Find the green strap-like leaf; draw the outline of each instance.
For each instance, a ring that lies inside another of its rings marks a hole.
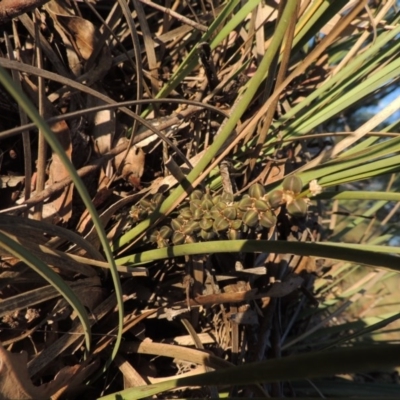
[[[73,308],[76,312],[84,328],[86,348],[89,353],[91,349],[91,330],[88,315],[85,308],[70,287],[65,283],[61,277],[50,268],[41,260],[32,254],[20,244],[11,238],[0,229],[0,246],[16,257],[23,261],[59,291],[60,293]]]

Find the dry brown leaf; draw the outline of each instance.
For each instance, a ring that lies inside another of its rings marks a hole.
[[[54,208],[58,215],[56,216],[52,213],[46,217],[48,218],[52,218],[54,223],[58,222],[53,220],[59,218],[65,222],[69,220],[72,214],[72,204],[73,186],[69,184],[55,200],[50,203],[45,204],[43,208],[43,213],[45,213],[46,208],[51,207],[53,212]],[[52,125],[53,132],[57,137],[63,148],[67,156],[71,161],[72,153],[71,135],[68,126],[65,121],[61,121]],[[49,184],[51,185],[62,180],[70,175],[57,154],[53,152],[52,159],[49,170]]]
[[[80,380],[84,379],[82,372],[82,366],[78,365],[63,368],[56,376],[54,380],[46,384],[39,386],[34,386],[29,376],[27,368],[27,354],[24,352],[17,354],[9,352],[0,344],[0,400],[31,399],[47,399],[70,382],[79,371],[80,373]]]
[[[96,37],[97,32],[95,26],[90,22],[80,17],[74,16],[59,15],[58,19],[67,29],[74,40],[75,46],[79,56],[84,60],[88,60],[93,51],[95,45]]]
[[[120,173],[123,176],[125,180],[129,181],[132,186],[139,188],[140,186],[140,179],[143,174],[144,170],[145,160],[145,155],[142,149],[133,145],[129,150],[127,154],[125,160],[124,158],[126,153],[121,153],[115,157],[114,162],[115,167]],[[125,138],[121,138],[116,145],[120,145],[129,140]]]
[[[81,216],[81,217],[76,229],[80,234],[86,234],[88,230],[93,227],[93,221],[90,212],[86,209]],[[93,205],[97,208],[101,207],[112,194],[113,190],[106,187],[100,187],[94,198],[92,199]]]
[[[82,66],[77,52],[73,42],[74,42],[72,35],[69,33],[58,18],[65,14],[67,16],[72,14],[72,10],[68,10],[63,1],[61,0],[53,0],[44,6],[53,20],[54,26],[61,38],[65,46],[69,67],[75,76],[79,76],[82,70]]]
[[[24,182],[25,178],[24,176],[0,176],[0,189],[5,188],[11,187],[15,187],[20,184]]]
[[[100,34],[99,31],[92,22],[74,14],[74,10],[67,5],[63,0],[54,0],[45,6],[54,22],[54,25],[60,36],[66,48],[69,67],[76,77],[82,73],[82,67],[90,58],[98,42]],[[112,60],[111,54],[107,46],[103,46],[100,52],[100,59],[95,66],[91,69],[90,74],[96,76],[93,81],[93,76],[89,77],[89,81],[93,82],[105,74],[111,66]]]
[[[89,117],[92,126],[91,133],[94,144],[94,152],[100,157],[111,150],[116,128],[115,111],[107,109],[96,112],[92,118]],[[112,162],[108,161],[104,169],[101,169],[100,173],[98,190],[107,188],[108,183],[113,174],[112,166]],[[105,104],[102,100],[89,96],[87,103],[89,108]],[[97,85],[96,86],[99,92],[106,94],[106,92]]]

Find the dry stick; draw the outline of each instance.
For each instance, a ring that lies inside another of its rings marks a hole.
[[[161,11],[170,16],[185,24],[190,26],[200,31],[205,32],[207,31],[208,27],[204,25],[195,22],[185,17],[169,8],[164,7],[153,2],[149,0],[139,0],[140,2],[150,6],[160,11]]]
[[[350,60],[356,56],[357,52],[359,52],[365,42],[368,38],[370,34],[370,30],[365,30],[358,39],[354,45],[350,50],[338,64],[333,70],[330,74],[329,79],[337,74],[341,70],[342,70],[345,65],[347,65]],[[381,9],[378,13],[376,17],[371,19],[370,21],[374,31],[374,42],[376,37],[376,26],[381,22],[384,17],[388,12],[395,2],[396,1],[392,0],[386,3]],[[367,13],[370,8],[366,7]],[[370,15],[370,12],[367,14]]]
[[[141,29],[145,50],[147,57],[147,61],[149,70],[152,89],[151,97],[155,97],[159,91],[160,85],[160,81],[158,71],[158,67],[157,58],[155,50],[155,44],[152,35],[151,31],[148,24],[147,18],[142,6],[138,0],[133,0],[133,5],[137,15]],[[139,48],[139,55],[140,53],[140,46]],[[140,44],[137,38],[139,46]]]
[[[25,181],[24,194],[26,199],[29,199],[31,195],[32,162],[31,145],[30,136],[28,131],[23,131],[22,135],[24,158],[24,167]],[[4,33],[6,45],[7,50],[10,60],[15,60],[14,54],[14,50],[8,37],[7,32]],[[12,77],[15,84],[17,86],[21,89],[22,88],[21,81],[21,75],[16,71],[12,69]],[[21,124],[25,124],[28,122],[28,118],[26,114],[21,105],[18,105]],[[13,24],[13,28],[16,46],[16,51],[18,58],[20,55],[20,46],[19,37],[16,33],[15,24]]]
[[[303,283],[303,279],[299,276],[292,274],[283,281],[281,282],[276,282],[263,292],[258,292],[257,288],[241,292],[223,293],[199,296],[193,299],[190,299],[190,306],[209,306],[217,304],[247,302],[253,300],[267,298],[283,297],[289,294],[298,288]],[[181,306],[186,307],[186,301],[180,301],[171,304],[171,306]]]
[[[47,198],[54,194],[58,193],[60,191],[72,182],[71,177],[67,177],[62,180],[54,184],[43,191],[32,197],[28,200],[22,204],[29,208],[43,201]],[[93,161],[89,164],[77,170],[78,175],[82,177],[90,173],[95,171],[100,168],[103,164],[113,158],[118,154],[124,151],[127,147],[127,142],[113,149],[100,158]]]
[[[125,0],[118,0],[119,5],[124,16],[132,39],[135,61],[135,68],[137,80],[136,99],[139,100],[143,97],[143,86],[144,81],[143,74],[143,66],[141,62],[141,58],[140,43],[137,31],[133,20],[131,14],[131,12]],[[132,134],[130,139],[129,148],[132,144],[132,140],[139,126],[139,123],[135,118],[132,130]],[[141,113],[141,106],[139,103],[136,107],[137,111],[137,115]],[[128,154],[128,150],[123,159],[122,163],[123,163]]]
[[[82,177],[86,175],[99,169],[102,165],[122,152],[127,149],[128,145],[127,143],[123,143],[110,151],[99,158],[94,160],[89,164],[77,170],[78,175]],[[29,208],[43,201],[52,195],[57,193],[72,182],[71,178],[67,177],[44,190],[44,191],[33,196],[22,204]],[[171,125],[173,125],[169,122],[165,124],[160,124],[159,128],[162,130]],[[149,133],[147,131],[142,134],[147,136]],[[139,139],[139,135],[137,135],[136,139]]]
[[[227,117],[227,113],[211,105],[190,101],[183,99],[152,99],[150,100],[141,100],[140,102],[157,102],[184,103],[192,105],[185,110],[180,111],[178,115],[165,122],[158,125],[158,130],[164,130],[179,122],[181,118],[187,117],[203,108],[219,113]],[[51,195],[59,192],[66,186],[71,183],[71,179],[66,178],[61,181],[48,188],[40,194],[34,196],[17,209],[29,208],[43,201]],[[123,151],[128,147],[125,143],[115,148],[101,158],[95,160],[90,164],[78,170],[79,177],[82,177],[91,172],[101,167],[104,163]],[[94,107],[89,110],[81,110],[54,117],[48,119],[47,122],[53,122],[70,119],[80,115],[109,108],[119,108],[123,105],[127,105],[138,102],[137,100],[125,102],[105,105]],[[31,129],[37,126],[33,123],[8,130],[0,133],[0,137],[4,138],[10,136],[17,134],[26,129]],[[157,130],[153,128],[135,136],[134,144],[154,134]]]
[[[193,340],[195,344],[196,349],[202,350],[206,350],[205,349],[194,328],[186,318],[182,318],[181,321],[184,326]],[[215,386],[209,386],[209,390],[210,392],[211,398],[214,398],[219,399],[218,390]],[[208,366],[204,366],[205,372],[210,372],[214,369]]]
[[[110,104],[105,104],[71,112],[45,119],[47,123],[51,123],[75,118],[79,116],[87,116],[87,114],[100,111],[107,109],[114,109],[134,105],[138,103],[146,104],[151,103],[160,103],[185,104],[190,105],[190,107],[178,112],[175,117],[171,117],[166,121],[158,125],[160,130],[164,130],[179,122],[183,119],[198,111],[205,109],[213,111],[227,118],[228,114],[224,111],[216,107],[206,103],[202,103],[190,100],[182,99],[161,98],[155,99],[134,100],[121,102]],[[0,140],[20,133],[28,129],[36,129],[36,123],[30,123],[25,125],[9,129],[0,133]],[[151,135],[150,131],[147,131],[136,136],[134,142],[137,143]]]
[[[38,152],[36,170],[37,171],[36,178],[36,193],[42,192],[45,188],[46,176],[47,143],[42,131],[39,129],[38,142]],[[37,61],[38,68],[43,69],[43,58],[41,45],[41,41],[39,33],[39,24],[35,15],[34,14],[35,28],[35,37]],[[38,111],[43,118],[45,114],[45,91],[44,80],[42,77],[38,77]],[[35,206],[34,215],[34,219],[38,220],[42,220],[43,205],[40,203]]]

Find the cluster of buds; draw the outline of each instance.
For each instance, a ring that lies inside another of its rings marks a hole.
[[[256,183],[249,188],[248,193],[243,195],[240,199],[235,200],[233,194],[225,192],[216,196],[196,190],[191,193],[189,200],[178,210],[175,218],[171,219],[169,224],[152,231],[148,237],[150,242],[156,244],[159,248],[167,246],[172,243],[174,245],[212,240],[217,237],[226,238],[233,240],[238,239],[251,230],[260,232],[264,229],[269,229],[276,225],[277,220],[276,216],[278,208],[285,204],[289,213],[295,216],[304,216],[307,212],[307,202],[301,198],[297,198],[303,187],[301,179],[295,176],[290,176],[284,179],[282,190],[277,190],[267,193],[262,185]],[[163,201],[163,196],[158,194],[151,199],[143,199],[136,205],[132,207],[130,214],[134,222],[138,222],[147,218]]]

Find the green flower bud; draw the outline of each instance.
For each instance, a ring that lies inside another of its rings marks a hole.
[[[174,232],[173,236],[172,237],[172,243],[175,245],[183,244],[185,240],[185,235],[183,233],[179,232]]]
[[[300,178],[294,175],[289,175],[291,176],[286,177],[283,182],[282,185],[284,190],[293,192],[293,193],[297,194],[301,192],[303,185],[303,184]]]
[[[203,240],[207,241],[211,240],[216,236],[214,232],[212,231],[201,230],[200,232],[200,236]]]
[[[262,212],[269,210],[269,206],[266,201],[262,200],[259,199],[254,202],[254,207],[255,207],[257,211]]]
[[[223,210],[227,207],[227,204],[223,202],[218,202],[214,207],[218,208],[217,209],[222,211]]]
[[[214,204],[211,200],[205,199],[204,201],[203,199],[201,206],[203,210],[211,210],[214,205]]]
[[[221,211],[215,206],[210,210],[210,214],[211,218],[216,219],[221,217],[222,215],[221,216]]]
[[[212,200],[213,204],[215,205],[221,201],[221,195],[216,195],[218,196],[214,196]]]
[[[147,209],[151,207],[152,205],[151,201],[145,198],[141,199],[139,203],[140,205],[143,209]]]
[[[171,228],[167,226],[162,226],[159,231],[159,235],[162,239],[166,239],[170,238],[173,232]]]
[[[228,229],[229,225],[228,221],[225,219],[220,217],[216,219],[213,224],[213,229],[217,232],[221,232],[227,229]]]
[[[257,225],[258,221],[258,214],[256,211],[252,210],[249,210],[245,212],[242,219],[245,224],[250,227],[254,227]]]
[[[191,235],[199,230],[200,230],[200,224],[197,222],[192,221],[194,222],[189,222],[188,224],[181,228],[181,232],[185,234],[186,235]]]
[[[247,211],[248,209],[253,207],[253,199],[252,199],[248,197],[245,197],[241,199],[238,205],[238,208],[243,211]]]
[[[203,194],[201,190],[197,189],[193,191],[190,195],[190,199],[191,201],[194,200],[201,200],[203,196]]]
[[[242,220],[238,219],[237,219],[233,221],[231,221],[230,225],[231,229],[235,230],[239,230],[241,228],[242,224]]]
[[[202,198],[203,201],[208,201],[213,202],[213,198],[210,193],[205,193]]]
[[[194,213],[196,209],[201,209],[201,207],[202,201],[198,199],[195,199],[190,201],[190,210]]]
[[[228,204],[233,203],[234,199],[233,193],[223,192],[221,196],[220,201],[224,202]]]
[[[153,230],[155,231],[152,231],[149,237],[149,241],[152,243],[156,243],[159,239],[159,234],[158,230]]]
[[[222,215],[229,220],[235,220],[237,216],[237,212],[236,208],[232,206],[228,206],[222,211]]]
[[[185,242],[185,244],[196,243],[197,241],[195,237],[191,235],[187,235],[185,238],[184,244]]]
[[[167,241],[163,239],[159,239],[157,242],[157,247],[159,248],[163,248],[168,247],[168,243]]]
[[[202,230],[207,231],[211,230],[213,225],[213,220],[208,218],[203,218],[200,222],[199,220],[199,225]]]
[[[300,198],[287,205],[287,211],[292,215],[296,217],[304,217],[307,213],[307,208],[308,208],[307,204],[305,200],[301,198]]]
[[[193,215],[193,219],[197,221],[201,219],[202,218],[204,213],[203,210],[199,209],[195,209],[197,210],[194,210]]]
[[[272,208],[278,208],[283,202],[283,191],[281,190],[275,190],[271,192],[270,192],[268,196],[268,201]]]
[[[251,185],[248,192],[251,198],[259,199],[262,198],[265,194],[265,190],[263,186],[261,184],[257,183],[252,185]]]
[[[189,220],[193,218],[193,215],[189,207],[186,207],[179,210],[180,217],[181,215],[184,219]]]
[[[171,226],[174,231],[178,231],[182,228],[183,224],[179,219],[172,219],[171,222]]]
[[[228,239],[232,240],[236,240],[240,239],[240,232],[234,229],[230,229],[227,233],[227,235]]]
[[[266,211],[260,215],[260,219],[259,222],[262,227],[266,228],[270,228],[276,225],[277,219],[275,215],[270,211]]]

